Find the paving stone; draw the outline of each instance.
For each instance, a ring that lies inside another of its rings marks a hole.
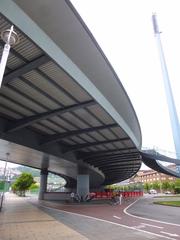
[[[55,240],[59,239],[68,240],[72,239],[73,240],[87,240],[87,238],[81,234],[61,223],[57,221],[52,217],[42,211],[30,203],[26,199],[15,196],[17,195],[8,194],[8,198],[6,199],[4,203],[2,212],[0,214],[0,240]]]

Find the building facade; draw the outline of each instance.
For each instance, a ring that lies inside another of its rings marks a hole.
[[[158,172],[154,170],[150,169],[151,170],[140,170],[136,175],[134,179],[135,182],[147,183],[151,183],[159,181],[161,182],[164,181],[173,181],[177,178],[175,177]],[[171,170],[175,170],[175,165],[171,165],[169,166],[168,166]]]

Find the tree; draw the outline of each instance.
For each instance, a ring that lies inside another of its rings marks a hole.
[[[169,190],[170,186],[170,183],[167,181],[163,181],[162,184],[162,189],[166,191]]]
[[[12,190],[17,193],[21,196],[25,196],[25,192],[30,188],[31,184],[35,183],[34,182],[32,175],[29,173],[24,172],[24,173],[21,174],[16,180],[12,186]]]
[[[175,182],[175,187],[180,187],[180,179],[176,179]]]
[[[32,183],[29,189],[31,193],[37,193],[39,190],[39,185],[36,183]]]
[[[175,187],[175,183],[176,182],[172,181],[168,184],[170,184],[169,190],[172,191],[174,191]]]
[[[150,190],[151,186],[149,183],[145,183],[144,186],[144,188],[146,191],[147,192]]]
[[[175,184],[174,190],[176,194],[179,194],[180,192],[180,179],[176,179]]]
[[[160,190],[160,182],[156,181],[154,182],[153,183],[153,189],[158,190]]]

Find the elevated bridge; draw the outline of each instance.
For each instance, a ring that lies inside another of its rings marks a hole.
[[[3,81],[0,91],[0,159],[6,159],[6,152],[10,153],[9,161],[19,164],[41,169],[42,179],[41,192],[45,191],[48,172],[55,173],[67,179],[67,187],[74,188],[78,185],[78,191],[83,194],[87,193],[89,188],[98,188],[103,185],[119,182],[131,177],[141,168],[142,157],[146,163],[146,156],[140,151],[142,138],[139,124],[136,114],[128,96],[113,68],[89,30],[69,0],[38,0],[34,1],[12,0],[0,0],[0,31],[6,30],[13,24],[20,39],[19,43],[11,48]],[[5,43],[0,39],[0,55]]]
[[[142,150],[141,149],[141,154],[143,162],[149,167],[155,170],[156,171],[161,172],[165,174],[167,174],[178,178],[180,177],[180,173],[179,173],[174,170],[173,170],[162,164],[161,163],[161,162],[165,162],[170,164],[179,165],[180,163],[180,159],[175,158],[176,155],[174,154],[170,154],[172,155],[174,155],[174,157],[170,157],[166,155],[169,155],[166,151],[162,152],[163,151],[159,152],[158,150],[152,149],[146,149]]]

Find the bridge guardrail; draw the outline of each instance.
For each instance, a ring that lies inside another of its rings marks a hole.
[[[160,154],[168,157],[176,159],[180,159],[180,153],[173,152],[162,149],[159,148],[154,146],[153,148],[147,147],[143,147],[140,149],[144,152],[151,153],[156,155]]]

